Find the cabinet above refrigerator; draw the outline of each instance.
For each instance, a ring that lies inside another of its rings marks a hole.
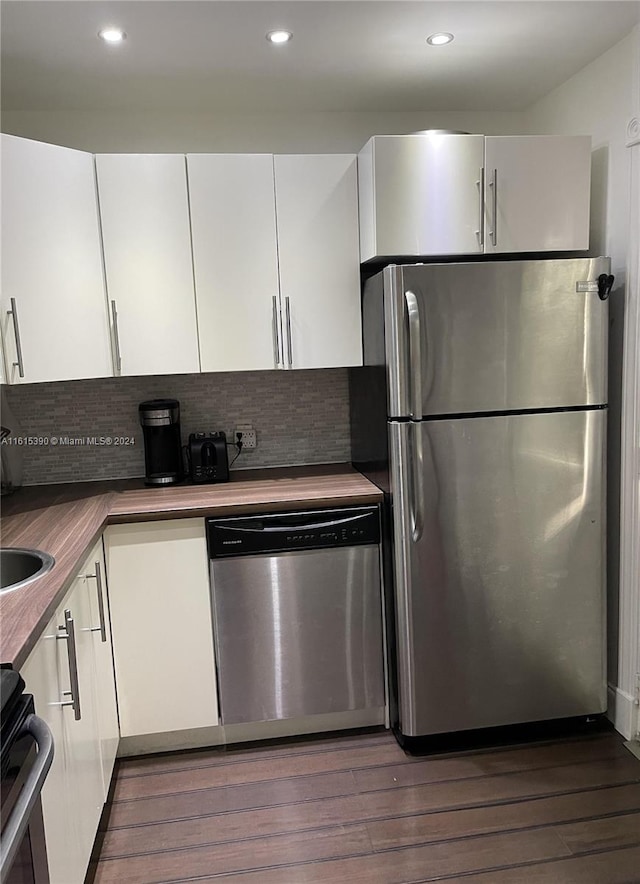
[[[389,258],[587,250],[589,246],[589,221],[591,148],[589,136],[492,136],[426,132],[413,135],[373,136],[358,156],[361,262]]]

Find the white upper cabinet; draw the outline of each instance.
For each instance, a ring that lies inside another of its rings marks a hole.
[[[277,368],[279,290],[273,169],[273,157],[269,154],[194,154],[187,157],[199,334],[202,372]]]
[[[93,155],[84,152],[6,135],[2,135],[2,326],[9,383],[25,383],[109,376],[113,374],[101,253]]]
[[[355,155],[282,155],[274,157],[276,205],[284,361],[286,368],[311,368],[362,365],[358,239],[357,165]]]
[[[485,252],[492,253],[570,250],[586,250],[589,246],[589,227],[591,144],[589,136],[486,136],[485,141],[485,159],[486,217]]]
[[[329,367],[361,364],[357,186],[355,157],[351,155],[313,155],[295,156],[203,154],[187,156],[201,361],[202,371]]]
[[[358,157],[360,212],[360,249],[362,262],[377,257],[468,254],[482,252],[482,170],[484,159],[484,135],[434,134],[397,136],[375,136],[368,141]]]
[[[187,373],[200,371],[198,348],[185,159],[184,155],[110,155],[97,155],[96,163],[107,289],[110,308],[117,374],[126,375]]]
[[[376,136],[368,141],[358,157],[360,213],[360,246],[362,262],[377,258],[409,257],[586,250],[589,245],[590,161],[590,138],[585,136],[494,136],[427,133],[402,136]]]

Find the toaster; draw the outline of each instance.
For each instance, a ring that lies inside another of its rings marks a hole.
[[[187,450],[190,478],[193,483],[208,483],[225,482],[229,480],[229,471],[226,436],[224,432],[205,433],[199,432],[189,435]]]

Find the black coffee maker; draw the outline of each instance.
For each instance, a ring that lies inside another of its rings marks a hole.
[[[155,399],[139,403],[139,418],[143,429],[145,457],[145,485],[170,485],[180,482],[184,478],[183,457],[181,441],[179,413],[179,401],[174,399]]]

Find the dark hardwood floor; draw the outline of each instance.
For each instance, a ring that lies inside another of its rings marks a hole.
[[[112,801],[104,820],[100,852],[90,872],[95,884],[153,884],[194,881],[233,884],[403,884],[441,880],[471,884],[638,884],[640,880],[640,761],[624,748],[622,738],[615,732],[486,750],[424,757],[407,757],[388,731],[299,741],[260,747],[206,750],[124,760],[118,763]]]

